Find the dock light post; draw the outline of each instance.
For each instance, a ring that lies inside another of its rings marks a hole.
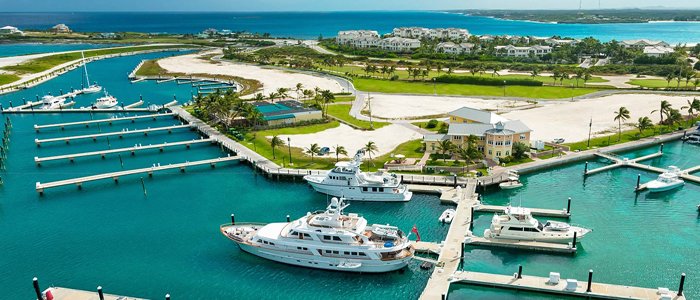
[[[290,215],[286,215],[286,218],[287,222],[290,222]]]
[[[104,296],[103,293],[102,288],[103,287],[99,286],[97,288],[98,295],[100,300],[104,300]]]
[[[289,160],[289,165],[293,165],[291,151],[291,141],[290,137],[287,138],[288,142],[288,146]]]
[[[638,174],[637,179],[636,190],[639,190],[640,188],[641,174]]]
[[[437,95],[436,88],[436,79],[434,76],[432,79],[433,83],[434,93],[434,95]]]
[[[41,290],[40,289],[37,277],[34,277],[33,280],[33,286],[38,300],[39,300],[43,299]]]
[[[682,272],[680,282],[678,290],[677,296],[683,296],[683,290],[686,274]]]
[[[470,221],[469,227],[470,231],[473,227],[474,213],[474,206],[471,206],[470,209],[471,217],[470,215],[470,219],[469,223]]]
[[[659,152],[662,153],[663,153],[664,143],[661,143],[660,146],[660,148]]]
[[[587,175],[588,171],[588,163],[587,161],[585,162],[584,175]]]
[[[590,293],[592,291],[591,289],[592,285],[592,281],[593,271],[592,269],[589,269],[588,279],[587,288],[586,292]]]
[[[592,126],[592,116],[589,123],[589,129],[587,145],[587,149],[591,148],[590,147],[591,134]]]
[[[570,215],[571,201],[572,200],[571,197],[569,197],[567,203],[567,214]]]

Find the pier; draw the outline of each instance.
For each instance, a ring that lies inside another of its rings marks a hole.
[[[158,149],[162,152],[167,147],[184,146],[189,149],[193,144],[208,143],[215,143],[215,141],[211,139],[205,139],[204,138],[197,140],[185,141],[141,146],[137,146],[124,148],[105,150],[95,151],[91,152],[77,153],[61,155],[45,157],[35,157],[34,160],[39,167],[44,162],[58,160],[66,160],[74,161],[74,159],[79,157],[100,156],[104,159],[107,154],[112,154],[116,153],[129,152],[134,156],[136,151],[154,149]]]
[[[563,209],[560,210],[552,209],[532,208],[528,208],[533,216],[553,217],[560,218],[568,218],[571,216],[570,211],[571,210]],[[507,206],[503,206],[489,205],[480,204],[475,206],[474,211],[477,212],[503,213]]]
[[[69,185],[76,185],[80,189],[83,183],[88,182],[107,179],[112,179],[116,182],[118,182],[119,177],[130,175],[145,174],[152,176],[154,172],[175,169],[180,169],[183,173],[187,167],[203,165],[209,165],[214,168],[217,163],[242,160],[240,156],[229,156],[227,157],[223,157],[197,161],[172,164],[160,166],[154,166],[145,168],[121,171],[76,178],[51,182],[45,183],[36,182],[36,191],[43,195],[44,189],[54,188]]]
[[[54,300],[145,300],[144,298],[140,298],[124,296],[102,293],[101,287],[95,292],[67,288],[61,287],[52,287],[44,290],[44,294],[51,294]]]
[[[119,117],[103,119],[72,122],[52,124],[40,125],[34,125],[34,129],[38,132],[42,129],[55,128],[57,127],[63,129],[66,127],[71,126],[85,125],[87,127],[92,124],[103,123],[108,123],[110,126],[113,122],[124,121],[131,121],[133,124],[134,120],[151,118],[155,120],[160,117],[173,116],[176,114],[172,113],[160,113],[158,114],[140,115],[136,116],[124,117]]]
[[[69,144],[71,140],[90,139],[96,140],[99,137],[117,136],[121,138],[125,135],[130,135],[143,133],[144,135],[148,135],[148,133],[162,131],[166,131],[171,134],[172,130],[186,128],[190,128],[190,125],[174,125],[172,126],[160,127],[143,129],[131,130],[126,130],[115,132],[99,133],[83,135],[62,137],[57,138],[39,139],[35,139],[36,146],[39,146],[44,143],[56,142],[60,141],[64,141]]]
[[[472,236],[465,238],[465,243],[470,245],[477,246],[505,248],[516,249],[530,251],[572,254],[576,252],[576,248],[575,245],[567,244],[561,244],[544,242],[512,240],[506,239],[488,239],[483,237]]]
[[[580,282],[574,279],[568,279],[551,280],[547,278],[534,276],[522,275],[522,268],[519,272],[511,276],[495,274],[475,272],[458,271],[452,276],[451,281],[455,282],[482,286],[516,290],[521,290],[559,295],[574,296],[597,299],[666,299],[683,300],[686,298],[681,293],[660,289],[654,289],[592,282],[593,271],[589,272],[588,281],[584,281]],[[684,274],[681,280],[681,291],[682,289]]]

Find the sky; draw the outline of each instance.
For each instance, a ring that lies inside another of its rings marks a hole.
[[[462,9],[578,9],[579,0],[430,0],[279,0],[128,0],[0,0],[0,12],[28,12],[77,11],[337,11],[378,10],[439,10]],[[658,8],[660,4],[670,8],[700,8],[700,0],[677,0],[661,2],[655,0],[581,0],[583,8],[597,9],[600,1],[601,8]]]

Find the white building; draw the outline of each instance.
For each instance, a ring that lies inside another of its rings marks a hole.
[[[437,45],[436,50],[441,53],[456,55],[463,54],[468,54],[472,53],[475,49],[475,45],[471,43],[461,43],[457,44],[452,42],[442,42]]]
[[[405,38],[399,37],[388,37],[390,38],[382,39],[379,44],[379,47],[385,50],[397,52],[408,52],[420,47],[422,43],[416,39]]]
[[[354,46],[352,47],[364,48],[378,46],[380,39],[379,33],[377,31],[363,30],[352,30],[350,31],[339,31],[336,38],[336,42],[341,45]]]
[[[58,33],[69,33],[73,31],[66,25],[64,24],[58,24],[52,27],[52,31]]]
[[[415,39],[428,38],[430,37],[430,29],[421,27],[400,27],[393,29],[392,34],[394,37],[413,38]]]
[[[549,46],[543,46],[539,45],[531,46],[518,47],[510,45],[505,46],[496,46],[495,48],[497,55],[502,55],[514,57],[529,57],[530,55],[539,56],[545,55],[551,53],[553,47]]]
[[[626,40],[621,42],[622,45],[627,48],[634,48],[643,49],[644,47],[653,46],[660,46],[667,47],[671,46],[667,43],[663,41],[656,41],[645,39],[640,39],[636,40]]]
[[[1,28],[0,29],[0,35],[24,35],[24,33],[17,28],[12,26],[5,26]]]
[[[455,28],[438,28],[429,30],[429,35],[431,39],[446,39],[453,40],[466,39],[470,37],[469,31],[465,29]]]
[[[643,50],[644,55],[650,56],[653,57],[658,57],[670,54],[674,52],[675,51],[674,49],[670,47],[660,46],[645,46]]]
[[[544,40],[544,44],[545,43],[551,46],[574,45],[575,45],[580,41],[573,39],[561,39],[549,38]]]

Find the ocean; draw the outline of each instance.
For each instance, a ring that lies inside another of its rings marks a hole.
[[[395,27],[407,26],[440,27],[454,27],[465,28],[475,34],[515,35],[532,36],[557,36],[581,38],[592,36],[601,40],[654,39],[662,39],[671,43],[700,43],[700,22],[661,22],[630,24],[556,24],[506,20],[453,13],[428,11],[377,11],[375,12],[87,12],[65,13],[0,13],[0,19],[5,24],[15,26],[21,29],[47,29],[59,23],[64,23],[77,31],[100,32],[120,32],[127,31],[157,33],[197,33],[209,28],[224,29],[271,34],[276,37],[290,37],[304,39],[312,39],[322,35],[326,37],[335,36],[339,30],[366,29],[376,30],[382,33],[389,33]]]

